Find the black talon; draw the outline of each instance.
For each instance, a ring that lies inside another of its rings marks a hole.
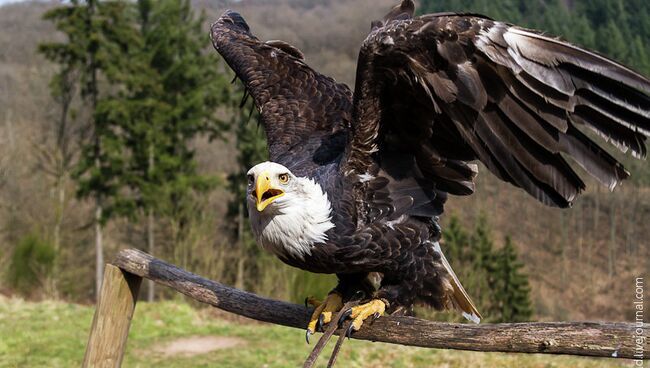
[[[374,312],[372,316],[371,314],[371,318],[369,322],[371,324],[373,324],[377,318],[378,319],[381,315],[380,316],[379,312],[375,312],[375,314]]]
[[[304,301],[305,308],[309,308],[308,307],[309,304],[308,303],[309,297],[306,297]]]
[[[349,339],[350,339],[351,335],[354,331],[353,325],[351,322],[348,328],[347,328],[345,336]]]
[[[325,315],[321,314],[320,315],[317,322],[315,330],[318,331],[323,332],[323,324],[324,316]]]
[[[310,337],[311,333],[308,328],[306,331],[306,332],[305,336],[307,344],[310,344]]]
[[[352,309],[348,309],[347,311],[342,314],[338,322],[338,326],[339,328],[343,327],[343,323],[350,317],[352,313]]]
[[[359,291],[356,291],[352,298],[352,299],[357,300],[363,300],[365,297],[365,292],[361,290],[357,290]]]

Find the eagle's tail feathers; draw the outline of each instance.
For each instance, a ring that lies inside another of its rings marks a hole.
[[[453,308],[461,312],[464,318],[477,324],[479,323],[482,317],[472,300],[463,287],[443,253],[438,242],[434,242],[434,248],[441,256],[442,263],[449,275],[449,281],[452,291],[451,289],[450,301]]]

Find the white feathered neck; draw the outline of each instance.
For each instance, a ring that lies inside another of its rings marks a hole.
[[[292,186],[292,190],[274,202],[262,212],[258,212],[255,208],[254,202],[248,201],[249,211],[252,229],[258,244],[263,248],[281,257],[289,256],[303,260],[305,255],[311,254],[311,247],[316,244],[325,242],[327,238],[326,232],[335,226],[331,221],[331,204],[319,184],[308,178],[295,177],[296,183]]]

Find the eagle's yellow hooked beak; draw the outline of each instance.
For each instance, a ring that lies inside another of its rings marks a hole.
[[[258,212],[262,212],[268,205],[278,198],[284,195],[284,191],[272,187],[270,176],[269,172],[264,172],[258,176],[256,183],[255,195],[257,200],[256,205]]]

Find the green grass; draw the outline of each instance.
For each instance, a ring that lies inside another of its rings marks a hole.
[[[303,331],[295,329],[250,322],[235,321],[224,314],[215,313],[210,309],[195,309],[181,302],[138,303],[130,334],[123,367],[296,367],[301,365],[313,346],[305,344]],[[94,307],[53,301],[34,303],[0,297],[0,367],[68,367],[79,366],[82,360]],[[416,348],[352,340],[345,343],[338,361],[340,367],[531,367],[537,368],[572,367],[632,367],[631,361],[601,360],[560,356],[464,352]],[[200,355],[188,356],[163,356],[155,351],[155,347],[180,337],[202,335],[235,337],[244,341],[241,345]],[[329,350],[321,358],[321,366],[325,365]]]

